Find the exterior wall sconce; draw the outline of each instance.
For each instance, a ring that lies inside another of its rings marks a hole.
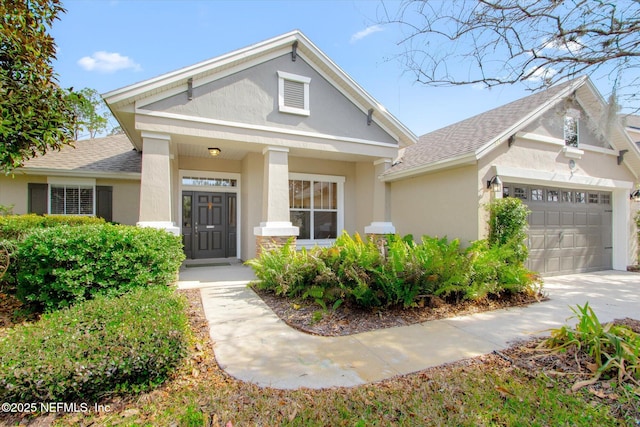
[[[491,189],[494,193],[498,193],[502,192],[503,186],[502,180],[497,175],[493,177],[492,176],[491,180],[487,181],[487,189]]]
[[[221,149],[216,147],[212,147],[208,148],[208,150],[209,154],[213,157],[216,157],[220,155],[221,151]]]
[[[637,189],[630,194],[630,199],[636,202],[640,202],[640,189]]]

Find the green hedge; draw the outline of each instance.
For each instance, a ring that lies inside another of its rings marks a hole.
[[[16,255],[16,262],[11,266],[16,278],[16,296],[25,303],[46,311],[62,308],[77,302],[89,299],[98,294],[119,295],[135,287],[152,285],[165,285],[173,283],[184,255],[180,238],[159,229],[104,224],[70,227],[59,227],[45,228],[33,231],[19,245]]]
[[[105,224],[104,219],[96,217],[82,216],[50,215],[46,215],[42,216],[34,214],[28,214],[26,215],[14,215],[0,216],[0,240],[4,239],[13,240],[21,240],[28,234],[36,229],[53,227],[63,225],[75,226],[93,224]]]
[[[275,250],[263,252],[258,258],[246,261],[254,270],[259,281],[255,282],[255,287],[272,291],[279,295],[312,299],[323,307],[345,302],[365,307],[376,307],[397,305],[412,306],[420,298],[437,296],[456,300],[465,299],[475,300],[503,293],[533,292],[536,288],[537,276],[523,266],[516,248],[511,244],[491,246],[486,240],[475,241],[468,249],[462,250],[457,240],[450,241],[426,236],[418,244],[409,236],[404,239],[393,235],[386,236],[387,241],[384,245],[379,241],[363,240],[356,234],[353,238],[344,232],[331,247],[297,251],[290,245]]]
[[[46,314],[38,322],[14,327],[0,341],[0,402],[13,402],[86,401],[121,392],[135,392],[148,389],[164,381],[186,355],[190,338],[185,299],[167,287],[155,286],[136,290],[117,298],[98,297],[70,308]]]

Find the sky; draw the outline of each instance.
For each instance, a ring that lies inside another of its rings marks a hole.
[[[260,42],[295,29],[302,31],[310,40],[381,104],[418,136],[507,103],[530,94],[524,86],[505,86],[489,90],[471,86],[436,88],[417,83],[414,76],[405,70],[398,56],[403,50],[398,43],[402,36],[399,27],[378,24],[382,15],[381,3],[377,0],[300,0],[296,1],[246,0],[231,1],[215,0],[62,0],[66,11],[50,30],[57,44],[57,57],[53,65],[61,87],[93,88],[101,94],[218,56]],[[390,10],[396,10],[400,1],[385,0],[384,5]]]

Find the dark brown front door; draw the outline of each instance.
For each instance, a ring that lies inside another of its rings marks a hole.
[[[186,255],[190,258],[223,258],[236,256],[236,194],[230,193],[183,192],[183,240]]]

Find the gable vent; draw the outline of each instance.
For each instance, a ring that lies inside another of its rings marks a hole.
[[[305,108],[304,97],[304,88],[305,84],[302,82],[298,82],[284,79],[284,105],[288,107],[298,108],[303,109]]]

